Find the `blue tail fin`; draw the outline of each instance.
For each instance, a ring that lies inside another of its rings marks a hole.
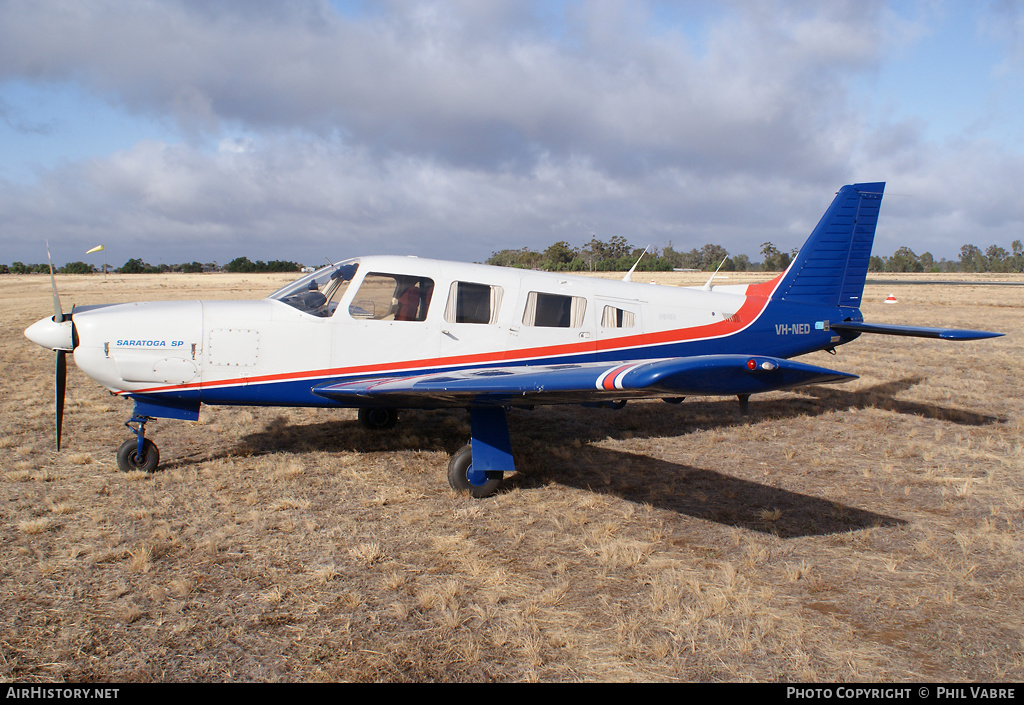
[[[772,297],[792,302],[820,305],[860,307],[880,207],[885,184],[879,182],[848,185],[841,188],[830,206],[801,249]]]

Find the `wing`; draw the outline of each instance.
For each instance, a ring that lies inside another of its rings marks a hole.
[[[313,388],[315,394],[352,406],[388,406],[412,408],[460,407],[482,405],[527,405],[615,401],[624,399],[711,395],[743,395],[790,388],[807,384],[849,381],[857,376],[789,360],[762,356],[710,355],[656,360],[481,368],[399,377],[374,377],[326,384]]]
[[[868,333],[953,340],[975,340],[1002,336],[1002,333],[974,330],[934,328],[911,326],[856,322],[847,322],[833,323],[829,326],[833,331],[860,333]]]

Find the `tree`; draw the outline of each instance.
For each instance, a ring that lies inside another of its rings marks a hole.
[[[667,261],[672,268],[682,268],[682,254],[674,250],[671,242],[662,250],[661,257]]]
[[[704,270],[715,271],[728,255],[727,250],[723,247],[713,244],[705,244],[701,250],[699,268]]]
[[[885,271],[896,272],[923,272],[923,267],[917,256],[909,247],[904,246],[899,248],[889,260]]]
[[[89,274],[95,272],[95,266],[79,261],[68,263],[59,269],[59,273],[74,274]]]
[[[558,241],[547,248],[544,253],[543,258],[542,267],[547,270],[554,271],[567,269],[571,269],[570,264],[578,257],[578,251],[565,241]]]
[[[1008,260],[1010,256],[1008,252],[1003,248],[993,244],[987,248],[985,253],[989,271],[1000,272],[1004,272],[1009,270],[1009,264]]]
[[[791,256],[785,253],[780,252],[771,242],[766,242],[762,244],[761,252],[763,258],[762,268],[767,271],[781,271],[788,267],[791,262]]]
[[[225,270],[230,273],[253,273],[256,269],[256,265],[247,258],[243,256],[234,259],[225,266]]]
[[[154,268],[150,265],[137,258],[134,258],[127,261],[117,272],[125,274],[150,273],[154,271]]]
[[[701,261],[700,252],[695,248],[686,253],[681,253],[681,268],[698,270],[700,269]]]
[[[517,250],[507,249],[492,253],[491,257],[486,260],[486,264],[497,266],[512,267],[530,269],[538,268],[542,260],[542,256],[539,252],[533,251],[524,247]]]
[[[960,255],[961,271],[970,272],[983,272],[987,270],[987,262],[984,255],[978,247],[972,244],[966,244],[961,247]]]
[[[608,244],[608,259],[620,259],[628,256],[631,252],[632,248],[626,239],[621,236],[617,235],[611,237]]]
[[[930,252],[925,252],[920,256],[919,260],[922,266],[922,270],[926,272],[936,271],[937,269],[935,264],[934,257]]]

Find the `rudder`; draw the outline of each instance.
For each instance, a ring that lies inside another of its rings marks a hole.
[[[842,187],[787,271],[772,297],[790,302],[820,305],[859,307],[862,298],[885,182],[852,184]]]

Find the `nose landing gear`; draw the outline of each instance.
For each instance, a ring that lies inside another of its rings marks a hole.
[[[146,438],[144,433],[145,425],[153,417],[134,415],[125,425],[136,436],[125,441],[119,448],[117,452],[117,462],[119,469],[123,472],[131,472],[140,471],[151,473],[155,471],[159,463],[159,452],[157,446],[150,440]],[[137,423],[137,428],[132,425]]]

